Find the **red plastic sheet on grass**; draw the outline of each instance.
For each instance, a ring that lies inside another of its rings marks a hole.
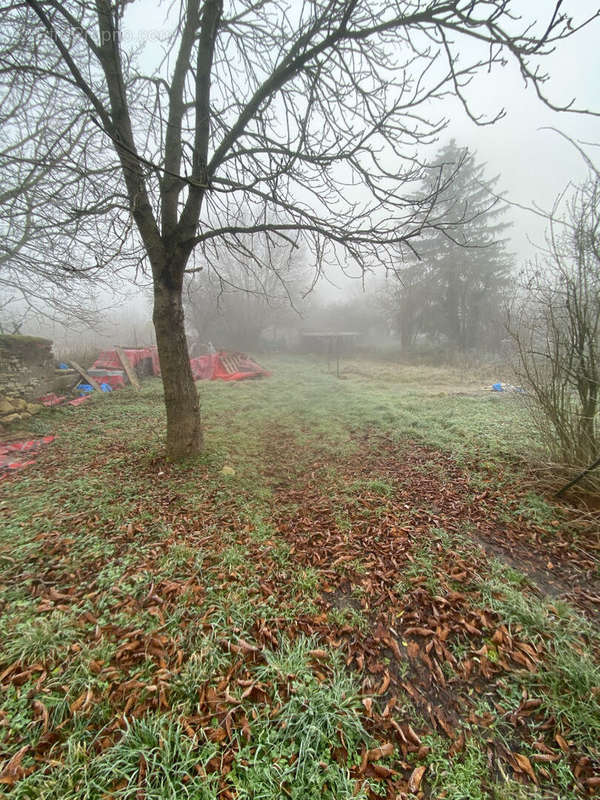
[[[37,401],[46,407],[52,407],[63,404],[66,400],[66,396],[59,396],[54,393],[51,393],[39,398]]]
[[[39,398],[38,402],[47,407],[52,407],[64,405],[79,406],[87,400],[90,399],[91,395],[84,395],[76,399],[68,400],[66,396],[58,396],[52,393]]]
[[[54,435],[49,435],[39,439],[24,440],[6,443],[0,443],[0,478],[5,477],[9,472],[19,470],[33,463],[38,452],[41,448],[50,443],[56,438]]]

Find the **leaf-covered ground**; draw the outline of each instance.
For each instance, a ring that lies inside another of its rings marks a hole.
[[[163,409],[159,381],[148,381],[139,396],[129,389],[88,403],[87,407],[49,412],[35,423],[39,432],[57,432],[57,438],[27,470],[2,481],[0,551],[0,790],[15,798],[170,798],[446,798],[450,800],[591,797],[600,785],[599,548],[598,532],[532,490],[526,458],[535,448],[521,398],[480,392],[481,381],[445,371],[350,363],[339,380],[315,360],[272,360],[273,377],[257,382],[200,384],[206,424],[207,452],[201,459],[187,465],[167,465],[162,458]]]

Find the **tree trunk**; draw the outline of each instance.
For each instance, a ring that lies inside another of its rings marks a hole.
[[[446,324],[447,328],[446,332],[450,343],[453,347],[455,352],[464,352],[465,348],[463,323],[461,311],[461,295],[459,277],[454,269],[449,275],[446,297]]]
[[[184,325],[184,317],[181,290],[177,288],[169,288],[155,282],[153,320],[156,336],[164,393],[167,418],[167,456],[169,460],[177,461],[199,453],[202,449],[203,441],[200,416],[199,400],[189,361],[189,355]]]
[[[411,348],[414,342],[414,338],[412,320],[408,318],[408,315],[403,315],[401,319],[400,330],[401,350],[405,351]]]

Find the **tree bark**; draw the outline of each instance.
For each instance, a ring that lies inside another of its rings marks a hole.
[[[197,454],[202,451],[203,441],[198,395],[189,362],[189,355],[184,324],[184,316],[181,292],[177,287],[168,287],[155,282],[153,318],[156,336],[165,400],[167,419],[167,456],[170,461],[177,461]]]

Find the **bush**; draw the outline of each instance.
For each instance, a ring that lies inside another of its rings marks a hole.
[[[530,268],[526,274],[525,297],[512,306],[509,323],[509,330],[516,345],[520,378],[527,385],[533,404],[534,420],[543,435],[553,457],[568,465],[585,467],[597,458],[600,450],[600,175],[596,172],[591,179],[575,191],[569,203],[566,215],[560,220],[553,213],[545,257]]]

